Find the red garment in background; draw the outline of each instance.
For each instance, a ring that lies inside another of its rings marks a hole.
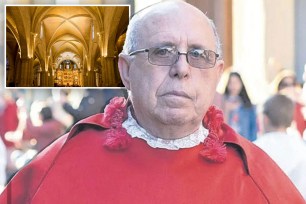
[[[301,135],[302,137],[303,135],[303,133],[306,128],[306,120],[305,120],[303,115],[302,113],[302,109],[304,106],[300,103],[296,102],[295,104],[294,115],[294,120],[296,124],[296,127],[299,132]]]
[[[223,123],[222,129],[227,147],[227,160],[222,163],[209,162],[198,155],[203,146],[202,144],[189,148],[177,150],[169,150],[149,147],[143,139],[133,138],[127,150],[109,150],[103,147],[104,142],[111,129],[103,129],[103,114],[98,114],[82,121],[72,128],[70,133],[60,138],[54,143],[43,151],[27,166],[17,173],[0,196],[0,203],[18,204],[65,203],[101,203],[105,204],[116,203],[143,203],[147,204],[154,203],[190,203],[194,204],[201,203],[247,203],[251,204],[266,203],[276,204],[283,203],[306,203],[289,179],[271,159],[262,151],[250,142],[234,133],[232,129]]]
[[[14,145],[14,143],[9,141],[5,139],[5,133],[9,132],[10,131],[14,131],[17,129],[19,121],[18,116],[18,108],[15,102],[10,100],[6,100],[5,103],[6,103],[5,106],[4,110],[1,112],[0,113],[0,134],[4,143],[6,147],[13,147]]]
[[[30,119],[29,121],[28,119],[26,127],[24,131],[23,138],[24,140],[28,140],[33,138],[37,140],[36,148],[39,152],[40,151],[50,144],[52,142],[57,138],[64,133],[65,129],[65,126],[60,122],[54,119],[51,119],[46,121],[40,126],[33,126]]]

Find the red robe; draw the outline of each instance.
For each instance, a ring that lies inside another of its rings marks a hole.
[[[98,114],[80,122],[67,134],[61,137],[37,156],[32,162],[17,173],[0,197],[0,203],[17,204],[41,204],[48,203],[53,204],[57,203],[64,204],[121,203],[173,203],[177,204],[184,203],[190,204],[205,203],[236,203],[252,203],[256,204],[263,203],[290,203],[294,204],[305,203],[302,197],[291,182],[280,169],[265,153],[245,139],[235,133],[231,128],[223,123],[222,128],[227,149],[227,159],[222,163],[214,163],[206,160],[198,154],[203,147],[201,144],[196,147],[177,150],[156,149],[149,147],[143,139],[133,138],[128,149],[115,151],[103,147],[107,132],[112,130],[103,128],[103,114]]]

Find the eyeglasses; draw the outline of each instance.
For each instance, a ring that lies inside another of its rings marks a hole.
[[[180,55],[185,55],[186,57],[187,62],[193,67],[201,69],[206,69],[214,67],[216,63],[216,61],[219,56],[220,55],[211,50],[199,49],[192,49],[187,52],[188,53],[180,52],[179,52],[175,46],[166,46],[162,47],[155,47],[146,49],[142,49],[136,50],[128,54],[131,56],[140,53],[144,52],[148,52],[148,60],[150,64],[161,66],[171,66],[175,64],[178,60]]]

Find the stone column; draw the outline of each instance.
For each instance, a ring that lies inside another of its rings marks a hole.
[[[88,73],[85,69],[82,74],[83,85],[84,87],[88,87],[88,82],[87,84],[88,79],[87,81],[88,77]]]
[[[19,86],[22,87],[31,87],[33,82],[34,76],[33,74],[34,72],[32,65],[33,59],[31,58],[32,59],[27,58],[23,58],[22,60],[21,58],[21,65]]]
[[[99,74],[99,70],[97,69],[95,69],[95,86],[98,87],[99,87],[100,84],[99,77],[100,79]]]
[[[102,72],[102,76],[103,86],[109,87],[114,86],[116,86],[116,80],[115,69],[116,67],[114,63],[114,57],[101,57]]]
[[[87,80],[88,84],[88,87],[96,87],[95,82],[96,84],[95,77],[95,72],[92,70],[88,72],[88,77],[87,78],[88,82]]]
[[[16,83],[15,78],[16,77],[14,77],[16,73],[13,65],[12,64],[8,64],[7,66],[6,64],[6,80],[7,84],[6,84],[8,87],[9,83],[14,83],[14,84]]]
[[[52,70],[49,70],[48,73],[48,87],[54,87],[54,77],[52,73]]]
[[[17,85],[17,88],[20,84],[21,68],[21,60],[20,58],[16,58],[16,59],[13,66],[14,72],[13,81],[16,87]]]
[[[41,72],[41,86],[43,87],[47,87],[48,85],[48,72],[44,70]]]
[[[106,87],[108,83],[107,78],[107,69],[105,63],[105,58],[101,56],[101,72],[100,70],[101,74],[101,86],[102,86]]]
[[[41,85],[41,74],[42,70],[40,69],[38,69],[37,72],[37,80],[36,84],[37,82],[37,87],[40,87]]]
[[[83,78],[84,80],[83,72],[84,71],[80,70],[78,72],[79,81],[79,85],[82,86],[84,86],[84,82]]]

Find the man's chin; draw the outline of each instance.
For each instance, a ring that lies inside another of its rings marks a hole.
[[[169,125],[180,126],[192,121],[192,118],[187,114],[182,111],[178,110],[179,111],[166,111],[162,113],[159,118],[162,123],[166,125]]]
[[[179,109],[179,110],[183,108],[189,108],[193,105],[193,101],[189,98],[176,96],[171,95],[169,96],[165,96],[161,98],[163,99],[159,102],[162,107],[166,107],[170,109]]]

